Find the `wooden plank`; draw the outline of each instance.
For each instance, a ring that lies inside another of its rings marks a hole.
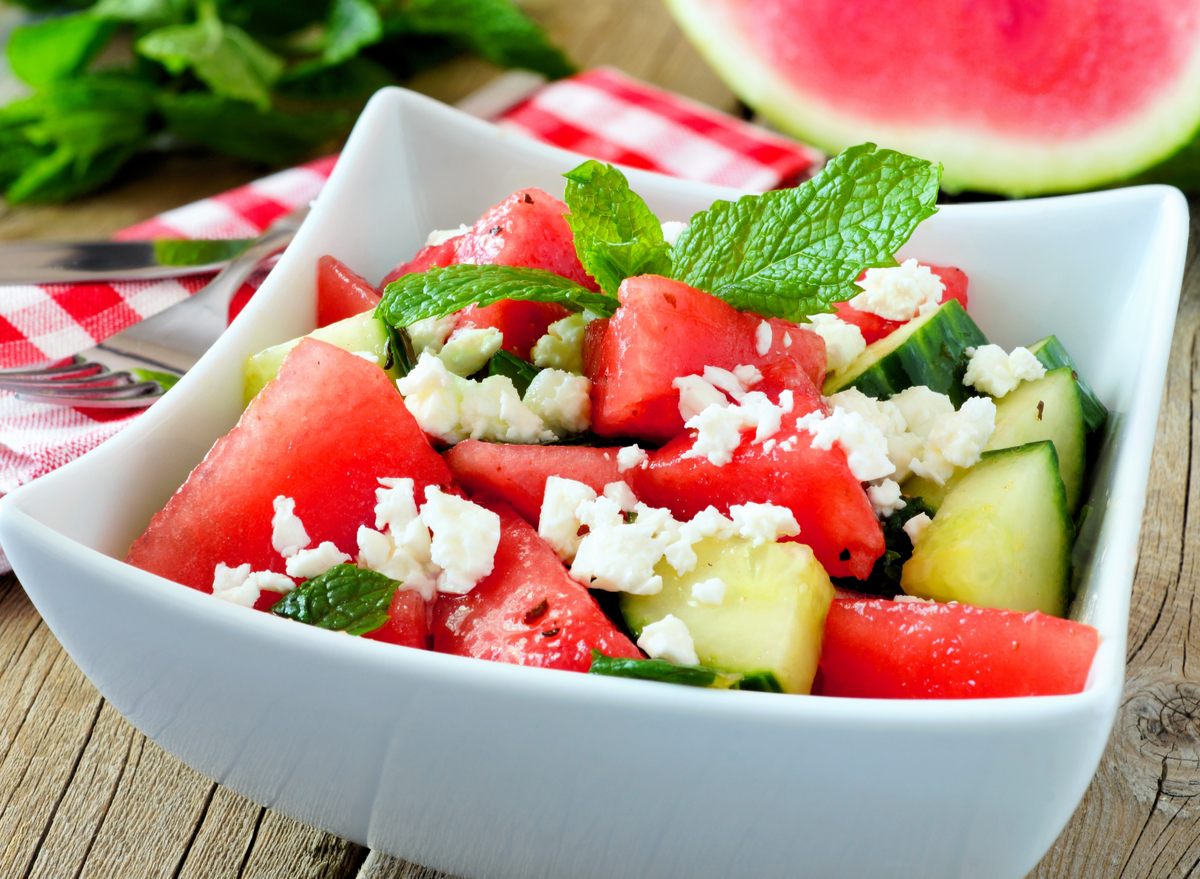
[[[357,875],[355,879],[458,879],[448,874],[424,867],[372,850]]]
[[[242,874],[245,879],[272,879],[283,876],[299,879],[339,879],[355,875],[367,854],[367,850],[348,841],[304,825],[270,810],[263,810],[255,842]]]

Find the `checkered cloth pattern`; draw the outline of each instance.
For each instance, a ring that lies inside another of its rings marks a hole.
[[[822,163],[821,153],[731,117],[633,79],[604,67],[547,86],[498,114],[497,124],[526,136],[606,161],[737,188],[763,190],[792,185],[810,176]],[[21,366],[75,354],[197,292],[212,277],[201,275],[172,280],[103,284],[0,286],[0,368]],[[272,221],[316,197],[338,158],[331,156],[165,213],[116,234],[121,241],[161,238],[250,238],[259,235]],[[87,410],[27,403],[0,391],[0,493],[5,493],[82,455],[117,433],[143,411]],[[0,554],[0,571],[7,570],[7,561]]]

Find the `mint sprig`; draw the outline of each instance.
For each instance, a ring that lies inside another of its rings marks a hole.
[[[545,270],[497,265],[468,265],[464,264],[432,269],[426,272],[405,275],[387,285],[375,314],[394,326],[408,326],[419,320],[447,315],[473,304],[485,307],[505,299],[557,302],[573,312],[589,310],[603,317],[612,316],[617,306],[617,300],[602,293],[595,293],[566,278]]]
[[[319,576],[307,580],[272,606],[271,613],[323,628],[361,635],[379,628],[389,620],[387,610],[400,583],[377,572],[361,569],[351,564],[338,564]]]
[[[489,361],[487,371],[489,376],[498,375],[508,377],[512,382],[519,396],[524,397],[526,391],[532,382],[542,370],[530,363],[502,349],[495,353]]]
[[[583,267],[609,295],[616,296],[619,285],[625,278],[645,274],[654,274],[670,277],[672,271],[671,248],[664,240],[660,223],[641,198],[631,190],[625,176],[613,166],[590,160],[564,175],[568,180],[564,199],[571,211],[565,217],[574,234],[575,249]]]
[[[743,676],[738,673],[728,673],[701,666],[679,666],[663,660],[609,657],[594,649],[589,674],[641,679],[694,687],[721,689],[735,688]]]
[[[830,312],[832,303],[846,300],[861,292],[853,282],[864,268],[896,265],[893,254],[908,239],[918,224],[935,213],[941,166],[867,143],[847,149],[832,159],[817,176],[795,188],[740,198],[737,202],[718,201],[707,210],[693,216],[688,229],[679,238],[673,252],[675,279],[715,295],[738,309],[797,321],[813,313]]]

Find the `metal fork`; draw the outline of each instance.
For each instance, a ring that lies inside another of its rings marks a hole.
[[[293,239],[309,209],[305,206],[275,221],[260,237],[193,296],[112,336],[100,344],[73,356],[20,368],[0,370],[0,389],[15,392],[19,400],[87,408],[141,408],[151,405],[191,368],[226,329],[229,303],[246,278],[267,259],[284,249]]]

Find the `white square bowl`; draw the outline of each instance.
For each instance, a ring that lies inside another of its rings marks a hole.
[[[515,137],[417,95],[390,88],[372,98],[303,231],[241,317],[192,372],[142,419],[95,451],[3,499],[0,538],[23,584],[52,631],[103,695],[144,733],[186,763],[255,801],[349,839],[431,866],[471,877],[1020,877],[1045,853],[1082,797],[1106,744],[1122,687],[1128,607],[1150,459],[1180,286],[1188,230],[1186,201],[1170,187],[1145,187],[1054,199],[946,207],[920,228],[903,253],[962,267],[971,278],[971,312],[991,339],[1010,348],[1056,332],[1114,415],[1089,501],[1095,511],[1076,557],[1080,590],[1073,613],[1104,636],[1086,691],[1074,696],[1001,700],[896,702],[708,691],[506,665],[405,649],[333,633],[232,606],[120,562],[129,545],[241,410],[242,362],[248,354],[313,329],[316,258],[330,252],[374,281],[417,249],[429,230],[468,222],[518,188],[537,185],[558,195],[577,156]],[[634,171],[629,180],[663,219],[684,219],[728,191]]]

